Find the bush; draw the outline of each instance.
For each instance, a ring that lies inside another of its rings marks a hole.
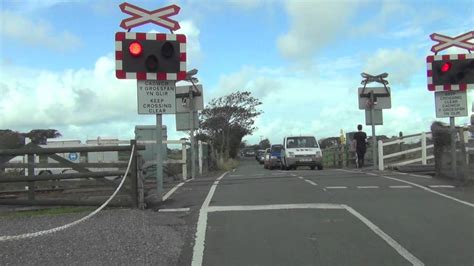
[[[221,170],[228,171],[233,169],[237,167],[239,162],[233,159],[228,159],[228,160],[222,163],[218,161],[217,164],[218,169]]]

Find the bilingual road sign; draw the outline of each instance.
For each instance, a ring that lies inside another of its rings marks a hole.
[[[467,97],[467,91],[447,91],[445,92],[435,92],[435,98],[436,116],[437,118],[454,117],[463,117],[468,116]]]
[[[373,93],[375,102],[374,109],[391,109],[391,92],[390,87],[364,87],[366,88],[360,87],[358,88],[359,102],[359,109],[362,110],[366,109],[370,109],[370,93]]]
[[[180,86],[176,87],[176,113],[190,112],[190,106],[191,106],[189,98],[189,91],[193,89],[192,85],[188,86]],[[202,85],[198,84],[200,85],[196,85],[197,92],[195,93],[193,97],[194,109],[195,111],[204,109],[203,98],[203,90]]]
[[[176,111],[176,86],[175,81],[146,80],[138,80],[137,83],[138,114],[174,114]]]
[[[123,20],[119,26],[127,30],[147,23],[153,23],[157,25],[161,26],[170,30],[177,30],[181,28],[178,22],[170,19],[169,17],[178,14],[180,10],[180,7],[176,5],[172,5],[162,8],[151,11],[146,10],[137,6],[125,2],[119,5],[122,12],[133,16],[129,18]]]

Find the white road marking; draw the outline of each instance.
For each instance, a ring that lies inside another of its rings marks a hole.
[[[186,212],[190,211],[190,208],[176,208],[172,209],[159,209],[158,212]]]
[[[418,187],[428,192],[447,198],[455,201],[462,204],[466,205],[470,207],[474,207],[474,203],[469,202],[461,200],[456,198],[439,192],[431,189],[427,187],[408,181],[392,177],[381,175],[378,176],[388,179],[393,180],[394,180],[408,184]]]
[[[328,186],[330,187],[326,187],[326,189],[345,189],[348,187],[344,186]]]
[[[298,175],[294,174],[289,174],[292,176],[296,177]]]
[[[404,185],[394,185],[392,186],[388,186],[391,188],[397,188],[398,190],[398,188],[402,189],[403,188],[414,188],[412,186]]]
[[[211,187],[209,192],[200,210],[198,219],[196,232],[195,237],[195,243],[193,249],[192,266],[201,266],[202,264],[204,252],[205,239],[207,223],[207,217],[208,209],[209,205],[217,186],[220,181],[228,172],[226,172],[216,179]]]
[[[379,186],[357,186],[357,188],[364,189],[372,189],[379,188]]]
[[[342,204],[309,203],[304,204],[287,204],[265,205],[254,205],[232,206],[210,206],[207,208],[208,212],[244,211],[254,211],[277,210],[302,209],[344,209],[357,218],[371,230],[385,241],[403,257],[414,265],[420,266],[424,265],[422,262],[397,242],[369,220],[361,214],[349,206]],[[196,265],[193,255],[193,265]],[[201,261],[202,263],[202,256]]]
[[[455,188],[454,186],[450,185],[429,185],[430,188]]]
[[[185,183],[189,182],[194,179],[189,179],[185,181],[178,184],[167,192],[163,197],[162,200],[165,201],[180,187],[184,185]]]
[[[317,186],[317,183],[313,182],[313,181],[305,179],[304,181],[314,186]]]
[[[428,179],[432,179],[432,177],[430,176],[421,175],[413,174],[407,174],[410,176],[414,177],[418,177]]]
[[[253,205],[231,206],[208,206],[208,212],[239,211],[250,211],[273,210],[278,210],[301,209],[344,209],[344,206],[340,204],[313,203],[312,203],[305,203],[301,204],[285,204],[263,205]]]
[[[349,206],[345,205],[344,204],[345,209],[353,215],[355,216],[367,226],[376,234],[382,238],[384,240],[393,248],[403,257],[407,260],[414,265],[424,265],[424,263],[422,262],[392,238],[384,232],[382,230],[361,214]]]
[[[300,176],[298,176],[298,178],[303,180],[304,178]]]

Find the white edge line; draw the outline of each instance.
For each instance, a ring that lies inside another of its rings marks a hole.
[[[180,187],[185,184],[186,180],[185,182],[182,182],[178,184],[170,190],[163,196],[162,200],[165,201]]]
[[[424,263],[422,262],[397,242],[369,220],[352,208],[346,205],[343,205],[346,210],[350,213],[355,216],[362,222],[367,226],[376,234],[384,240],[393,248],[403,257],[407,260],[414,265],[424,265]]]
[[[199,215],[196,230],[194,247],[193,248],[193,253],[191,265],[194,266],[201,266],[203,261],[204,250],[206,230],[207,224],[207,217],[208,209],[209,205],[217,186],[219,182],[228,172],[226,172],[216,179],[211,187],[209,192],[203,203],[199,212]]]
[[[159,209],[158,212],[186,212],[190,211],[190,208],[172,208],[168,209]]]
[[[455,188],[455,186],[449,185],[429,185],[430,188]]]
[[[444,194],[418,184],[411,182],[403,180],[396,178],[385,176],[381,176],[381,177],[389,179],[394,180],[412,185],[420,188],[427,191],[438,195],[455,201],[460,203],[472,207],[474,207],[474,203],[472,203],[458,199],[454,197]]]
[[[394,180],[408,184],[415,186],[427,191],[438,195],[455,201],[468,206],[470,207],[474,207],[474,203],[467,202],[445,194],[435,191],[427,187],[422,186],[412,182],[392,177],[381,175],[378,176],[389,179]],[[345,171],[349,171],[347,170],[340,169],[338,170]]]

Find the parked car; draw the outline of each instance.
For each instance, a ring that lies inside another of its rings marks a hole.
[[[323,170],[322,157],[322,152],[316,139],[314,136],[288,136],[283,139],[283,147],[281,151],[281,167],[286,170],[295,169],[299,166],[309,166],[313,171],[317,166],[318,170]]]
[[[264,163],[266,167],[264,168],[272,170],[277,167],[280,167],[281,165],[281,151],[283,147],[283,145],[279,144],[275,145],[272,145],[270,149],[269,150],[268,148],[269,152],[268,160]]]
[[[255,151],[251,150],[247,150],[244,152],[244,156],[247,157],[254,157],[255,155]]]
[[[256,160],[261,164],[265,163],[264,162],[264,158],[265,150],[258,150],[256,153]]]

